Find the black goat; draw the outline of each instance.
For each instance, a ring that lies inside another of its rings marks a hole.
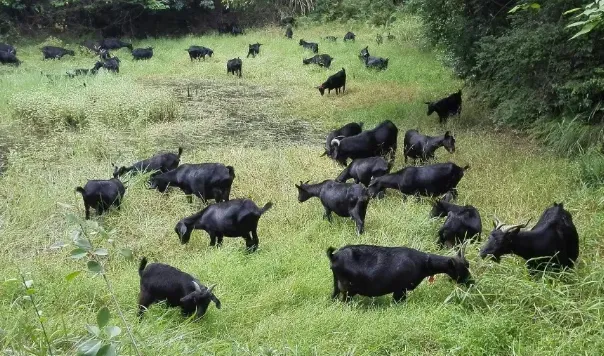
[[[313,51],[314,53],[318,53],[318,44],[316,43],[311,42],[307,42],[302,39],[299,41],[299,45],[301,46],[305,49],[309,49]]]
[[[187,50],[189,54],[191,62],[192,60],[203,58],[204,61],[207,55],[211,58],[213,54],[213,50],[209,48],[201,46],[198,46],[192,45]]]
[[[333,59],[332,57],[327,54],[322,54],[320,55],[316,55],[312,57],[307,59],[303,59],[303,64],[307,65],[308,64],[316,64],[323,67],[328,68],[329,68]]]
[[[470,166],[460,167],[450,162],[416,167],[414,166],[404,168],[394,173],[391,173],[374,179],[369,186],[369,191],[372,197],[376,196],[387,188],[399,190],[404,196],[409,195],[435,197],[446,193],[455,188],[464,175],[465,170],[469,169]]]
[[[328,94],[335,89],[337,95],[340,91],[344,92],[346,84],[346,73],[344,67],[343,69],[328,77],[328,79],[322,84],[316,88],[320,93],[322,97],[326,89],[328,90]]]
[[[86,48],[93,52],[98,54],[101,48],[100,41],[88,40],[87,40],[80,43],[81,46]]]
[[[22,62],[17,58],[15,54],[7,52],[1,51],[0,52],[0,63],[3,64],[8,64],[16,66],[19,66]]]
[[[562,267],[570,268],[574,266],[579,254],[579,243],[578,234],[570,213],[564,209],[563,204],[554,203],[551,207],[546,209],[535,226],[529,231],[520,231],[528,225],[528,223],[517,225],[505,225],[496,219],[488,240],[479,253],[481,257],[493,256],[496,262],[500,261],[501,256],[508,254],[515,254],[528,261],[527,265],[531,271],[545,270],[549,266],[556,268]]]
[[[223,237],[242,237],[246,242],[246,247],[252,251],[256,250],[259,242],[257,232],[258,221],[262,215],[272,207],[272,203],[268,202],[263,208],[259,208],[254,202],[248,199],[236,199],[228,201],[210,205],[200,212],[179,221],[175,227],[175,231],[179,237],[181,243],[185,244],[189,242],[191,234],[194,229],[199,229],[204,230],[210,235],[210,246],[222,245]]]
[[[119,71],[120,61],[118,57],[112,57],[110,58],[104,62],[100,62],[100,61],[96,62],[96,63],[93,69],[94,71],[98,71],[98,69],[103,68],[111,72],[118,73],[119,73]]]
[[[460,206],[444,201],[438,201],[433,208],[432,214],[436,212],[440,217],[444,212],[447,217],[443,225],[438,233],[439,239],[439,245],[449,248],[457,244],[462,243],[467,239],[472,239],[476,237],[479,241],[482,230],[482,224],[480,215],[477,209],[470,205]]]
[[[239,77],[243,76],[242,75],[242,60],[239,58],[233,58],[235,59],[228,60],[227,63],[227,74],[231,73],[234,75],[238,74]]]
[[[45,46],[41,49],[43,56],[43,60],[50,59],[61,59],[63,56],[68,55],[74,56],[75,52],[72,50],[68,50],[63,48],[52,46]]]
[[[361,50],[359,54],[359,59],[364,62],[366,62],[366,58],[370,57],[369,51],[368,50],[368,46],[367,46]]]
[[[129,48],[132,52],[133,48],[133,47],[131,43],[124,42],[118,39],[114,38],[108,38],[104,39],[99,42],[99,46],[101,49],[110,50],[116,50],[122,48]]]
[[[365,64],[366,68],[381,70],[385,70],[388,66],[389,60],[388,58],[375,57],[371,56],[366,56],[365,59]]]
[[[145,48],[139,48],[132,50],[132,55],[134,60],[147,60],[152,58],[154,53],[153,51],[153,47],[149,47]]]
[[[89,180],[84,187],[77,187],[76,191],[82,194],[85,210],[85,218],[90,220],[90,208],[95,209],[98,214],[101,215],[112,206],[115,206],[119,211],[121,202],[125,194],[125,188],[121,181],[118,179],[113,178],[108,180]]]
[[[446,123],[447,119],[452,115],[461,115],[462,107],[462,93],[460,89],[457,93],[454,93],[436,102],[425,102],[428,106],[428,110],[427,115],[429,116],[435,112],[438,114],[440,123]]]
[[[335,42],[337,41],[337,37],[335,36],[327,36],[324,38],[326,41]]]
[[[361,158],[353,160],[340,174],[335,180],[337,182],[345,182],[352,177],[356,184],[361,183],[366,186],[368,186],[373,178],[379,177],[389,173],[391,166],[383,157],[371,157],[369,158]]]
[[[362,122],[358,123],[349,123],[329,133],[326,139],[325,150],[321,157],[326,155],[332,158],[332,147],[331,143],[334,138],[339,137],[347,137],[356,135],[362,132],[363,123]]]
[[[292,39],[293,35],[293,30],[291,26],[288,26],[286,30],[285,36],[289,39]]]
[[[15,47],[11,45],[4,43],[0,43],[0,52],[6,52],[15,55],[17,55],[17,51]]]
[[[398,129],[390,120],[386,120],[371,130],[364,131],[355,136],[345,137],[337,137],[332,140],[331,145],[332,158],[341,164],[346,167],[348,159],[365,158],[379,156],[389,156],[389,161],[394,162],[397,146]]]
[[[197,318],[203,316],[206,312],[210,302],[214,302],[217,309],[221,309],[221,302],[212,292],[215,286],[208,288],[201,284],[198,279],[174,267],[164,264],[158,263],[154,263],[147,265],[147,260],[144,256],[139,264],[140,289],[138,307],[138,316],[141,317],[146,309],[153,304],[162,301],[166,301],[168,306],[173,307],[180,307],[183,315],[188,316],[195,315]]]
[[[157,189],[162,193],[166,192],[169,186],[173,186],[181,189],[188,197],[189,202],[192,202],[192,194],[204,200],[208,200],[213,199],[217,202],[228,201],[233,181],[235,177],[234,168],[218,163],[205,163],[201,164],[184,164],[173,170],[150,178],[150,189]]]
[[[260,46],[263,44],[258,43],[254,44],[249,44],[249,46],[248,53],[246,58],[249,58],[250,54],[254,59],[256,55],[258,55],[260,52]]]
[[[467,286],[473,283],[469,269],[469,262],[465,259],[463,249],[454,257],[436,255],[405,247],[388,247],[365,245],[347,245],[337,250],[331,247],[326,250],[333,276],[333,292],[331,298],[336,299],[341,293],[345,302],[356,295],[371,297],[377,297],[392,293],[394,301],[398,303],[405,300],[408,292],[414,290],[424,279],[439,274],[446,274],[456,282]]]
[[[183,151],[182,147],[179,147],[178,154],[172,153],[163,153],[157,154],[148,159],[137,162],[128,167],[123,166],[118,168],[118,167],[114,165],[114,170],[113,177],[117,178],[122,176],[129,172],[134,174],[139,173],[154,172],[151,177],[168,172],[177,168],[180,162],[180,158]]]
[[[344,37],[344,41],[352,41],[354,42],[356,38],[355,34],[352,32],[347,32]]]
[[[434,154],[438,148],[443,147],[450,153],[455,153],[455,137],[448,131],[443,135],[434,137],[422,135],[416,130],[408,130],[405,135],[404,140],[404,152],[403,152],[406,164],[409,157],[415,160],[420,159],[420,161],[425,162],[435,157]]]
[[[362,185],[357,184],[341,183],[330,180],[327,180],[317,184],[300,183],[300,185],[294,185],[298,190],[298,200],[302,203],[313,197],[318,197],[323,205],[325,211],[324,216],[331,224],[332,220],[331,213],[334,212],[339,216],[344,217],[350,217],[355,221],[356,225],[357,234],[362,234],[364,230],[365,217],[369,199],[367,191]]]

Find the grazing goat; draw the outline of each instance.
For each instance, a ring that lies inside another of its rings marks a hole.
[[[147,60],[152,58],[154,53],[153,52],[153,47],[149,47],[145,48],[139,48],[132,50],[132,55],[134,60]]]
[[[144,256],[139,264],[140,289],[138,307],[138,316],[141,317],[146,309],[153,304],[162,301],[166,301],[166,304],[171,307],[180,307],[183,315],[188,316],[194,315],[198,318],[203,316],[206,312],[210,302],[214,302],[217,309],[221,309],[221,301],[212,293],[214,286],[208,288],[201,284],[198,279],[174,267],[164,264],[158,263],[154,263],[147,265],[147,260]]]
[[[116,50],[122,48],[129,48],[132,52],[133,48],[133,47],[131,43],[124,42],[118,39],[114,38],[108,38],[104,39],[99,42],[99,46],[101,49],[110,50]]]
[[[369,192],[372,197],[376,197],[378,193],[383,192],[386,188],[399,190],[403,195],[404,200],[407,195],[435,197],[446,193],[456,187],[469,166],[460,167],[453,163],[449,162],[417,167],[413,166],[404,168],[394,173],[391,173],[374,179],[369,186]]]
[[[356,37],[354,33],[352,32],[347,32],[344,37],[344,41],[352,41],[354,42]]]
[[[4,64],[8,64],[16,66],[19,66],[22,62],[17,58],[15,54],[7,52],[1,51],[0,52],[0,63]]]
[[[210,236],[210,246],[222,245],[223,237],[241,237],[245,240],[247,248],[252,251],[256,251],[259,242],[257,232],[257,228],[260,217],[272,207],[272,203],[268,202],[263,208],[259,208],[254,202],[248,199],[235,199],[228,201],[210,205],[200,212],[179,221],[175,227],[175,231],[179,237],[181,244],[185,244],[189,242],[192,231],[195,229],[205,230]]]
[[[68,55],[74,56],[75,52],[72,50],[68,50],[63,48],[52,46],[45,46],[41,49],[43,56],[43,60],[50,59],[61,59],[63,56]]]
[[[285,36],[289,39],[292,39],[293,35],[293,30],[291,26],[288,26],[286,30]]]
[[[213,50],[209,48],[201,46],[192,45],[187,50],[189,54],[191,60],[203,58],[204,61],[207,55],[211,58],[213,54]]]
[[[313,51],[314,53],[318,53],[318,44],[316,43],[311,42],[307,42],[302,39],[300,39],[299,44],[301,46],[305,49],[309,49]]]
[[[17,51],[15,47],[11,45],[4,43],[0,43],[0,52],[5,52],[10,53],[14,55],[17,55]]]
[[[166,192],[169,186],[173,186],[181,189],[188,197],[188,201],[192,203],[192,194],[205,201],[213,199],[217,202],[228,201],[233,181],[235,177],[234,168],[218,163],[204,163],[202,164],[184,164],[173,170],[150,178],[150,189],[157,189],[162,193]]]
[[[326,41],[335,42],[337,41],[337,37],[335,36],[327,36],[324,38]]]
[[[368,50],[368,46],[367,46],[361,50],[359,54],[359,59],[364,62],[366,62],[366,58],[370,57],[369,51]]]
[[[436,102],[425,102],[428,106],[428,110],[427,115],[429,116],[436,111],[439,117],[439,122],[442,124],[446,123],[449,116],[454,115],[461,115],[462,105],[462,93],[460,89],[457,93],[454,93]]]
[[[228,60],[227,63],[227,74],[231,73],[234,75],[238,74],[239,77],[243,76],[242,75],[242,60],[239,58],[233,58],[235,59]]]
[[[489,238],[480,251],[480,257],[493,256],[496,262],[500,261],[501,256],[508,254],[518,255],[527,261],[528,268],[532,271],[543,271],[549,267],[560,268],[572,268],[575,264],[579,254],[579,243],[578,234],[570,213],[564,209],[563,204],[554,203],[551,207],[546,209],[535,226],[527,231],[521,231],[528,223],[517,225],[504,225],[497,218],[494,222],[494,228],[491,232]]]
[[[329,180],[316,184],[301,183],[295,186],[298,190],[298,200],[302,203],[313,197],[318,197],[323,205],[325,211],[324,216],[331,224],[332,220],[331,213],[334,212],[339,216],[344,217],[351,217],[355,222],[358,235],[362,234],[364,230],[365,217],[369,199],[366,188],[358,184],[341,183]]]
[[[389,173],[391,166],[383,157],[371,157],[369,158],[361,158],[353,160],[340,174],[335,180],[337,182],[345,182],[349,179],[353,178],[355,183],[361,183],[366,186],[368,186],[373,178],[379,177]]]
[[[134,174],[141,173],[154,172],[151,177],[174,170],[178,167],[183,150],[180,146],[177,154],[173,153],[163,153],[157,154],[148,159],[137,162],[128,167],[123,166],[118,168],[118,167],[114,165],[114,172],[113,174],[114,178],[118,178],[131,171]]]
[[[416,130],[408,130],[405,135],[404,140],[404,153],[405,164],[410,156],[415,162],[418,158],[422,162],[426,162],[431,159],[435,158],[434,152],[439,148],[444,147],[450,153],[455,153],[455,137],[448,131],[443,135],[435,137],[422,135]]]
[[[329,133],[326,139],[325,150],[321,157],[326,156],[332,157],[332,152],[333,152],[331,143],[334,138],[339,137],[347,137],[356,135],[362,132],[363,123],[361,122],[359,123],[349,123],[340,128],[333,131]]]
[[[326,89],[328,90],[328,94],[335,89],[337,95],[340,91],[344,92],[346,84],[346,73],[344,67],[343,69],[328,77],[328,79],[322,84],[316,88],[320,93],[322,97]]]
[[[326,250],[333,276],[333,292],[331,298],[336,299],[341,293],[343,301],[347,301],[356,295],[371,297],[377,297],[392,293],[395,303],[405,301],[408,292],[414,290],[424,279],[439,274],[446,274],[457,283],[468,286],[473,283],[469,269],[469,262],[465,259],[463,249],[455,257],[442,256],[423,252],[415,249],[403,247],[387,247],[367,245],[347,245],[337,250],[331,247]]]
[[[80,45],[81,46],[86,48],[93,52],[98,54],[101,48],[100,41],[88,40],[81,42]]]
[[[320,55],[316,55],[312,57],[307,59],[303,59],[303,64],[307,65],[308,64],[316,64],[323,67],[328,68],[329,68],[333,59],[332,57],[327,54],[322,54]]]
[[[246,58],[249,58],[250,54],[254,59],[256,55],[258,55],[260,52],[260,46],[263,44],[258,43],[254,44],[249,44],[249,46],[248,53]]]
[[[121,202],[125,194],[125,187],[119,179],[114,178],[107,180],[89,180],[84,187],[77,187],[76,191],[82,194],[85,210],[85,218],[90,220],[90,208],[95,209],[99,216],[101,215],[112,206],[115,206],[119,211]]]
[[[377,156],[390,156],[389,161],[394,162],[397,146],[398,129],[390,120],[386,120],[373,129],[361,132],[357,135],[348,137],[337,137],[332,140],[330,144],[331,146],[332,158],[341,164],[346,167],[348,159],[366,158]]]
[[[471,205],[459,206],[442,200],[435,203],[432,213],[436,212],[439,217],[444,213],[448,216],[438,233],[439,238],[438,242],[440,246],[444,246],[449,248],[457,244],[462,243],[467,239],[471,239],[477,237],[479,241],[482,230],[482,224],[480,215],[477,209]]]
[[[110,58],[104,62],[100,62],[100,61],[96,62],[96,63],[93,69],[94,71],[98,71],[98,69],[103,68],[111,72],[118,73],[119,73],[119,71],[120,61],[118,57],[112,57]]]
[[[389,60],[388,58],[375,57],[371,56],[367,56],[366,58],[365,56],[365,64],[366,68],[381,70],[385,70],[388,66]]]

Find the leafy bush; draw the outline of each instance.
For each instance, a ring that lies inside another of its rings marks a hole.
[[[387,25],[394,20],[393,12],[397,9],[394,1],[388,0],[338,0],[334,1],[326,0],[318,0],[311,16],[314,19],[320,21],[334,21],[338,20],[343,21],[355,20],[362,21],[367,20],[371,25],[382,26]]]
[[[603,137],[597,134],[582,134],[604,124],[604,72],[601,68],[604,63],[604,40],[596,34],[569,41],[574,31],[567,28],[569,19],[565,12],[582,4],[583,0],[551,0],[538,4],[533,1],[487,2],[476,0],[415,0],[414,7],[424,20],[427,38],[433,43],[444,47],[456,73],[474,85],[478,100],[493,111],[491,118],[494,123],[524,128],[533,128],[551,121],[558,123],[563,127],[570,121],[563,118],[573,118],[573,130],[558,130],[555,125],[546,125],[541,128],[546,134],[540,136],[550,138],[553,131],[561,135],[550,142],[557,143],[558,138],[567,143],[572,139],[579,139],[573,144],[564,144],[568,148],[579,152],[587,146],[597,144]],[[581,129],[575,125],[585,125]]]

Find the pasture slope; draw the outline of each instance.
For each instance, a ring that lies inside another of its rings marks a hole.
[[[221,162],[236,167],[232,196],[250,198],[260,205],[272,200],[274,207],[259,221],[260,250],[254,254],[245,253],[242,239],[226,239],[223,248],[210,248],[207,234],[195,231],[189,244],[182,247],[173,229],[178,220],[202,208],[198,200],[191,206],[177,190],[165,196],[146,189],[144,177],[132,178],[121,210],[93,220],[112,233],[113,243],[98,242],[110,250],[104,266],[143,355],[219,354],[316,355],[373,355],[396,354],[429,355],[600,355],[604,353],[604,265],[602,261],[602,198],[580,184],[576,165],[539,148],[527,138],[495,131],[480,123],[485,113],[466,104],[462,121],[453,118],[446,127],[457,136],[457,153],[437,152],[437,160],[472,165],[459,185],[459,201],[477,206],[483,217],[483,240],[489,233],[493,214],[508,222],[534,221],[551,203],[563,201],[572,214],[580,235],[581,253],[577,270],[559,277],[530,278],[519,258],[504,257],[500,265],[478,259],[478,243],[467,249],[476,285],[467,290],[439,275],[433,284],[423,283],[401,305],[392,304],[390,296],[373,299],[357,297],[349,304],[329,300],[333,280],[325,253],[327,247],[358,243],[407,246],[441,254],[454,253],[438,249],[435,243],[440,221],[428,219],[429,201],[402,200],[400,195],[391,191],[384,200],[369,203],[365,234],[357,238],[352,220],[334,217],[333,225],[322,219],[323,209],[316,199],[300,205],[294,183],[304,180],[318,181],[336,177],[342,168],[320,155],[326,131],[351,121],[363,121],[367,129],[388,118],[399,127],[399,149],[395,168],[402,167],[402,141],[405,130],[415,128],[429,134],[443,134],[436,116],[427,118],[424,102],[455,91],[461,86],[430,52],[420,50],[417,21],[409,18],[394,24],[396,40],[375,45],[375,29],[356,26],[357,43],[319,41],[326,35],[342,35],[351,28],[335,25],[296,28],[293,40],[287,40],[279,28],[251,30],[243,37],[211,36],[135,41],[135,47],[155,46],[155,57],[149,62],[133,62],[126,49],[114,53],[123,60],[119,76],[103,73],[91,78],[64,79],[61,75],[69,69],[93,66],[95,59],[80,52],[61,61],[41,62],[40,42],[19,45],[20,68],[0,67],[0,146],[3,172],[0,178],[0,233],[2,284],[0,291],[0,351],[7,355],[43,354],[47,351],[35,314],[19,283],[10,281],[21,273],[34,282],[36,296],[55,354],[74,355],[76,345],[87,338],[86,324],[94,324],[96,312],[106,304],[112,312],[111,324],[122,326],[102,279],[85,272],[69,282],[64,276],[87,266],[69,257],[70,248],[49,249],[57,241],[69,241],[75,226],[68,214],[84,215],[81,197],[73,191],[89,179],[108,179],[112,171],[111,163],[126,164],[162,151],[184,147],[182,163]],[[139,323],[135,314],[139,279],[137,268],[141,256],[178,267],[197,276],[204,284],[217,284],[215,292],[222,302],[221,311],[211,306],[202,321],[183,320],[178,310],[155,304]],[[302,58],[312,56],[296,44],[300,38],[320,42],[320,51],[335,58],[331,70],[302,65]],[[349,73],[346,95],[320,95],[314,87],[343,66]],[[382,73],[365,70],[356,55],[367,44],[372,54],[390,58],[390,67]],[[215,50],[213,58],[191,64],[185,50],[191,43],[207,46]],[[240,55],[243,60],[243,79],[226,74],[226,60]],[[247,43],[263,42],[259,57],[246,59]],[[120,339],[120,354],[134,354],[124,331]],[[124,247],[134,251],[134,260],[125,259],[117,251]]]

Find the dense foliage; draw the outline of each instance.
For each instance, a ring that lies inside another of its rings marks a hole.
[[[604,97],[604,41],[598,31],[570,40],[578,30],[568,27],[574,20],[566,11],[586,5],[586,0],[551,0],[538,3],[533,1],[487,2],[476,0],[418,0],[413,3],[424,21],[427,36],[432,43],[443,46],[452,65],[460,76],[466,79],[476,87],[475,93],[492,111],[491,119],[494,123],[534,129],[539,136],[555,144],[560,140],[565,144],[557,146],[562,152],[575,152],[583,150],[588,146],[602,141],[604,122],[604,109],[601,104]],[[551,137],[557,134],[567,137]],[[568,145],[569,141],[576,144]]]

